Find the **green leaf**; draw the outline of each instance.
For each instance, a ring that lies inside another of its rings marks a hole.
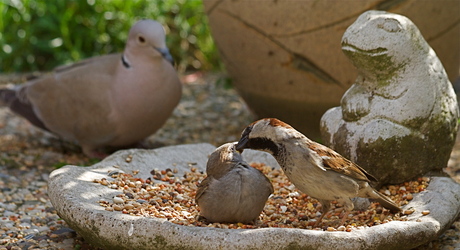
[[[99,0],[90,5],[87,0],[54,1],[37,0],[25,0],[21,1],[0,1],[0,51],[5,44],[11,45],[14,50],[10,53],[0,53],[0,72],[51,71],[53,67],[92,56],[123,51],[129,28],[138,20],[145,18],[154,19],[162,23],[170,31],[167,35],[167,43],[172,55],[176,59],[181,70],[221,70],[222,66],[208,27],[208,23],[201,1],[197,0],[132,1],[112,0]],[[50,46],[50,41],[58,37],[63,40],[62,46],[56,47]],[[22,39],[18,39],[18,30],[25,30],[26,36]],[[196,37],[196,42],[192,43],[188,40],[191,36]],[[192,63],[198,60],[200,66],[196,68]],[[36,60],[25,60],[29,57]]]

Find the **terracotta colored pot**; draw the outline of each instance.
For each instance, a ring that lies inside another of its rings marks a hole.
[[[209,19],[212,33],[228,72],[241,96],[258,117],[276,117],[288,123],[314,139],[319,138],[319,120],[326,110],[339,104],[342,96],[355,80],[358,72],[341,51],[341,38],[347,27],[353,23],[360,14],[369,9],[377,9],[405,15],[415,23],[432,48],[436,51],[452,81],[458,77],[460,61],[460,2],[453,0],[423,1],[370,1],[366,0],[338,1],[262,1],[246,0],[234,1],[204,0],[205,9]]]

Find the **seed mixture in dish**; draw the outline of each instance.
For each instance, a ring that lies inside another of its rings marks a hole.
[[[199,217],[199,209],[194,199],[199,183],[207,176],[191,164],[190,170],[182,176],[177,176],[177,169],[151,170],[152,176],[146,179],[136,177],[137,171],[132,173],[114,172],[109,173],[110,178],[95,179],[94,182],[123,192],[109,200],[100,200],[99,204],[108,211],[119,212],[135,216],[163,218],[173,223],[188,226],[212,227],[228,229],[247,229],[268,227],[309,229],[333,231],[352,231],[353,229],[373,226],[396,220],[401,221],[407,220],[407,215],[414,213],[420,213],[428,216],[429,211],[404,210],[401,214],[392,214],[378,203],[373,201],[364,211],[353,210],[348,217],[344,225],[339,225],[341,220],[340,216],[343,209],[340,205],[333,201],[331,211],[325,217],[318,227],[313,227],[321,212],[321,206],[318,201],[297,190],[280,169],[275,169],[262,163],[252,163],[251,166],[260,170],[269,178],[273,185],[275,191],[269,198],[264,209],[255,224],[230,223],[207,223],[204,219]],[[406,205],[412,199],[414,194],[425,190],[431,179],[424,177],[410,182],[406,182],[399,185],[391,185],[383,187],[379,191],[386,195],[400,206]]]

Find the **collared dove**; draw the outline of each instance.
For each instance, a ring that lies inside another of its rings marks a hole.
[[[11,89],[0,89],[0,106],[7,106],[14,112],[24,117],[36,126],[69,140],[75,140],[80,144],[84,153],[91,157],[99,157],[103,155],[99,150],[105,147],[121,147],[134,144],[158,130],[163,125],[178,103],[182,94],[181,83],[172,64],[172,58],[165,43],[165,33],[161,24],[152,20],[143,20],[138,22],[131,28],[125,49],[122,54],[113,54],[90,58],[71,65],[56,68],[51,74],[47,74]]]

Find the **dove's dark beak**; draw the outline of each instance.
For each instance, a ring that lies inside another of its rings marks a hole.
[[[174,65],[174,60],[169,51],[168,48],[156,48],[155,46],[155,48],[163,57],[164,58],[168,61],[173,65]]]

